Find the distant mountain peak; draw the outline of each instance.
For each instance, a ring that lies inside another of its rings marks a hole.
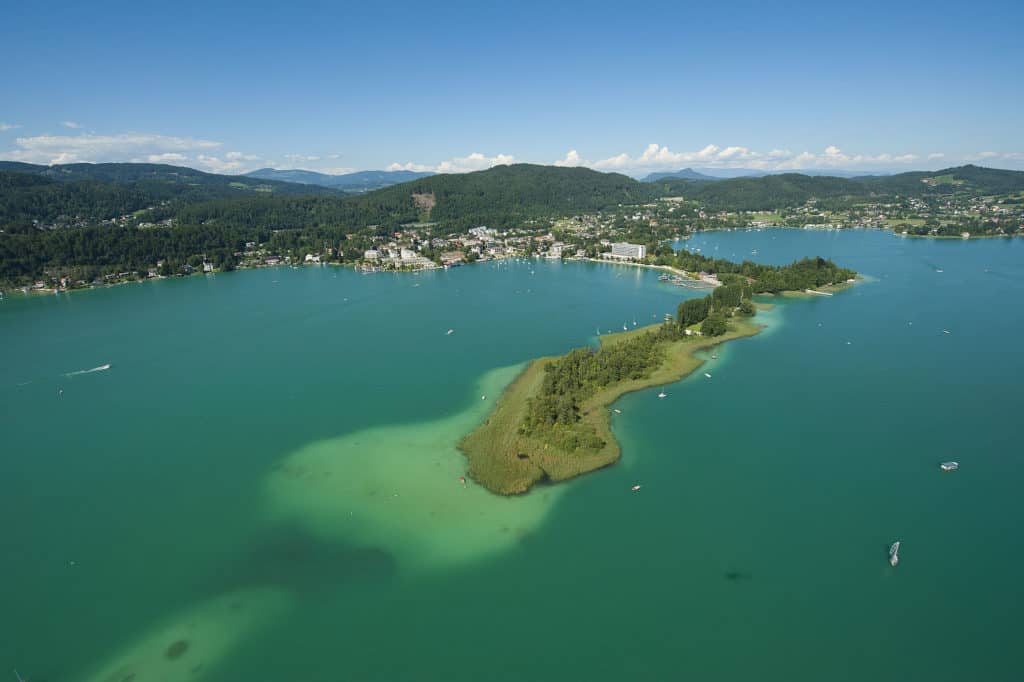
[[[310,170],[262,168],[245,174],[246,176],[255,178],[321,186],[348,192],[364,192],[406,182],[433,175],[433,172],[396,171],[373,170],[334,175]]]
[[[711,181],[718,180],[719,178],[699,172],[690,167],[675,171],[650,173],[641,181],[648,182],[653,182],[665,178],[670,178],[700,181]]]

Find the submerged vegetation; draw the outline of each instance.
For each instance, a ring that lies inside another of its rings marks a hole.
[[[608,465],[619,459],[619,449],[609,429],[607,407],[625,393],[678,380],[700,365],[693,352],[730,339],[756,334],[760,328],[748,319],[756,313],[751,297],[765,288],[755,280],[737,276],[706,297],[680,302],[676,316],[658,325],[601,338],[601,346],[574,349],[562,357],[535,360],[501,397],[491,417],[463,440],[460,446],[469,460],[471,478],[499,494],[520,494],[542,479],[563,480]],[[775,292],[776,282],[789,282],[799,289],[830,284],[828,272],[844,281],[857,275],[822,258],[801,260],[787,266],[759,266]]]

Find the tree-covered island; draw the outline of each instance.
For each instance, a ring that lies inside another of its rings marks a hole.
[[[761,327],[752,320],[757,310],[752,297],[757,294],[844,286],[856,278],[856,273],[821,258],[810,258],[781,267],[716,261],[722,283],[710,295],[681,302],[673,319],[668,315],[663,323],[600,338],[600,347],[576,348],[564,356],[535,359],[504,392],[489,418],[461,441],[460,448],[469,460],[469,476],[494,493],[507,495],[523,493],[542,480],[561,481],[610,465],[619,459],[620,449],[610,430],[609,406],[626,393],[679,380],[702,364],[694,353],[726,341],[758,333]],[[743,273],[745,267],[756,270],[756,275]]]

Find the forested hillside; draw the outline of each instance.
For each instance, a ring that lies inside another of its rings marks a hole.
[[[911,172],[888,176],[867,176],[856,178],[842,178],[826,176],[810,176],[797,173],[791,173],[705,182],[698,182],[676,178],[663,178],[652,184],[660,186],[663,194],[681,196],[697,201],[714,210],[769,210],[800,205],[811,199],[833,199],[899,195],[911,197],[942,194],[965,193],[976,195],[993,195],[1024,190],[1024,172],[980,167],[968,165],[932,172]]]
[[[594,213],[651,202],[662,196],[682,196],[711,211],[746,211],[798,206],[812,199],[839,206],[875,197],[976,196],[1024,191],[1024,172],[989,169],[972,166],[881,177],[843,178],[786,174],[708,182],[669,178],[646,184],[623,175],[586,169],[517,164],[473,173],[436,175],[354,196],[321,187],[238,176],[225,176],[158,164],[76,164],[50,167],[0,162],[0,281],[21,283],[37,277],[51,267],[83,269],[84,274],[113,269],[141,271],[160,260],[191,261],[202,255],[224,265],[250,241],[284,251],[318,250],[355,239],[344,248],[349,257],[372,245],[372,238],[388,236],[408,223],[429,222],[434,235],[461,233],[480,224],[499,229],[528,226],[546,230],[552,218]],[[772,283],[769,273],[743,273]]]
[[[652,200],[660,194],[658,188],[619,174],[599,172],[584,168],[564,168],[526,164],[516,164],[474,173],[438,175],[377,191],[360,200],[371,206],[387,206],[399,209],[410,204],[414,195],[429,197],[435,204],[432,209],[419,211],[420,217],[445,224],[455,229],[483,224],[499,227],[513,225],[525,218],[599,210],[623,204],[635,204]]]
[[[0,161],[0,227],[58,223],[63,226],[79,225],[107,220],[148,208],[170,204],[181,207],[204,201],[233,198],[250,198],[261,195],[334,195],[338,192],[325,188],[274,181],[206,173],[187,168],[155,164],[79,164],[44,166]]]

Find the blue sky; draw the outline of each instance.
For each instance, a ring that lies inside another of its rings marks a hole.
[[[137,2],[9,3],[0,30],[0,158],[43,163],[83,161],[162,161],[222,172],[241,172],[264,166],[340,171],[397,167],[461,172],[509,161],[573,164],[632,173],[687,167],[824,168],[891,170],[944,167],[965,162],[1024,169],[1024,2],[897,2],[884,3],[756,2],[588,3],[359,3],[163,3],[148,9]]]

